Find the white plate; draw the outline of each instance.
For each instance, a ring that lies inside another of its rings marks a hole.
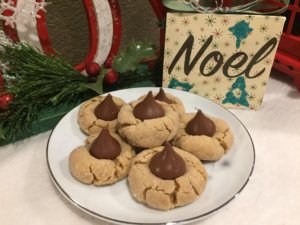
[[[82,210],[99,218],[113,223],[124,224],[166,224],[164,223],[176,224],[192,222],[203,218],[218,210],[235,198],[240,191],[245,187],[253,171],[255,159],[255,153],[253,144],[250,135],[244,126],[231,112],[219,105],[207,99],[191,93],[172,89],[165,89],[166,93],[171,93],[181,99],[185,106],[187,113],[201,109],[207,114],[218,117],[226,121],[232,129],[234,136],[234,143],[231,150],[219,161],[205,164],[209,177],[205,192],[194,202],[186,206],[166,211],[155,210],[136,202],[131,196],[125,179],[113,185],[102,187],[97,187],[80,183],[73,178],[69,172],[68,165],[68,159],[70,152],[78,146],[82,146],[86,137],[80,130],[77,121],[77,115],[79,107],[75,108],[66,115],[57,125],[49,138],[47,150],[47,159],[49,171],[52,178],[57,187],[65,197]],[[134,88],[112,92],[110,94],[121,98],[128,102],[136,99],[151,90],[158,91],[158,88]]]

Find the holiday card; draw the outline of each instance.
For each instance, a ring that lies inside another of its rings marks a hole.
[[[261,105],[279,41],[282,33],[285,17],[273,16],[249,15],[208,14],[192,13],[185,14],[173,13],[168,13],[167,18],[164,57],[163,86],[188,91],[208,98],[228,108],[235,108],[258,109]]]

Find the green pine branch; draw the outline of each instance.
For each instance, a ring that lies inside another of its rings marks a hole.
[[[5,138],[14,139],[18,134],[28,127],[31,123],[37,119],[38,112],[42,109],[47,106],[55,107],[61,103],[75,100],[83,92],[88,91],[84,85],[87,80],[81,73],[73,69],[73,67],[60,56],[46,55],[40,51],[24,43],[5,46],[0,46],[4,49],[0,53],[0,62],[8,67],[2,70],[5,82],[5,91],[14,97],[4,112],[0,114],[0,137]]]

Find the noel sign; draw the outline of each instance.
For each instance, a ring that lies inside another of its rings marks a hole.
[[[285,17],[275,16],[249,15],[208,14],[192,13],[181,14],[175,13],[168,13],[165,42],[164,59],[163,86],[188,91],[203,96],[229,108],[236,108],[257,109],[261,105],[279,41],[282,33]]]

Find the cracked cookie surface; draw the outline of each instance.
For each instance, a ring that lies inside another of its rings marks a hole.
[[[201,162],[193,155],[177,148],[173,147],[176,152],[183,158],[186,164],[186,170],[185,174],[173,180],[164,180],[154,175],[150,170],[148,165],[152,157],[158,152],[162,151],[164,147],[160,146],[152,149],[145,150],[137,155],[132,162],[128,177],[128,184],[133,197],[138,201],[151,207],[162,210],[168,210],[177,207],[186,205],[196,200],[203,192],[205,188],[207,180],[207,174],[205,169]]]
[[[104,100],[106,96],[97,96],[83,103],[80,107],[78,115],[78,123],[82,131],[87,134],[99,133],[103,129],[101,128],[115,129],[116,127],[117,119],[111,121],[107,121],[103,120],[97,118],[94,112],[96,107]],[[122,106],[126,104],[122,99],[113,96],[112,98],[115,104],[121,107]]]
[[[165,116],[158,118],[152,119],[148,119],[143,121],[139,119],[134,116],[133,111],[134,107],[140,100],[131,103],[123,106],[120,110],[118,117],[118,122],[117,129],[119,134],[130,144],[136,147],[146,148],[150,148],[155,147],[162,145],[165,141],[169,141],[176,135],[178,128],[179,121],[179,117],[177,111],[168,106],[168,104],[158,101],[162,107],[165,113]]]
[[[77,180],[83,183],[88,184],[93,184],[97,186],[112,184],[126,177],[128,174],[131,162],[135,155],[135,153],[130,145],[125,142],[116,134],[110,134],[120,143],[121,147],[121,151],[120,155],[113,160],[105,159],[98,159],[92,156],[89,152],[88,145],[79,147],[72,151],[69,157],[69,169],[72,176]],[[97,136],[96,134],[92,134],[86,141],[89,145]]]
[[[187,123],[194,117],[196,113],[187,113],[182,115],[181,114],[179,128],[178,132],[172,142],[176,146],[186,151],[191,153],[197,157],[201,160],[206,160],[210,161],[217,160],[223,157],[228,151],[232,145],[233,141],[233,134],[228,124],[224,120],[214,117],[208,116],[214,123],[216,127],[216,130],[213,136],[211,137],[203,135],[200,136],[196,135],[190,135],[186,133],[185,128]]]

